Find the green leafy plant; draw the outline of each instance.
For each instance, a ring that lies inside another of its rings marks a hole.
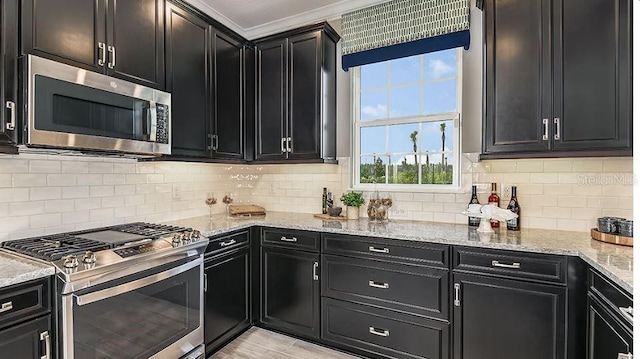
[[[350,191],[352,192],[344,193],[340,198],[340,199],[344,205],[352,207],[358,207],[362,206],[365,202],[362,192],[358,192]]]

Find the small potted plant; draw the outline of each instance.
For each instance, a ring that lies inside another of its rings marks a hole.
[[[347,219],[359,219],[359,207],[363,205],[365,202],[362,192],[358,192],[350,191],[352,192],[345,193],[339,198],[346,207],[347,205]]]

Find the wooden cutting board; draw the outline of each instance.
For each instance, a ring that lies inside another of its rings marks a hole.
[[[328,220],[338,220],[343,221],[348,219],[346,217],[341,215],[337,217],[333,217],[327,214],[314,214],[314,217],[319,219]]]
[[[233,216],[258,215],[265,215],[266,213],[265,208],[255,205],[229,205],[229,214]]]
[[[629,237],[620,235],[604,233],[600,232],[595,228],[591,228],[591,235],[593,239],[604,242],[609,243],[620,245],[629,246],[633,246],[633,237]]]

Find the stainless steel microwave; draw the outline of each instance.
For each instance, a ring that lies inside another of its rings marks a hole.
[[[26,58],[27,76],[25,86],[27,104],[24,142],[29,147],[86,151],[98,151],[139,155],[162,155],[171,153],[171,95],[161,91],[53,61],[30,55]]]

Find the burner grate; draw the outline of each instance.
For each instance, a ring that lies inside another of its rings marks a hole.
[[[68,234],[59,234],[50,236],[29,238],[9,241],[3,243],[4,248],[10,249],[16,252],[35,257],[43,260],[54,261],[58,260],[67,255],[82,253],[86,251],[93,251],[95,252],[109,248],[109,246],[97,241],[75,238]]]

